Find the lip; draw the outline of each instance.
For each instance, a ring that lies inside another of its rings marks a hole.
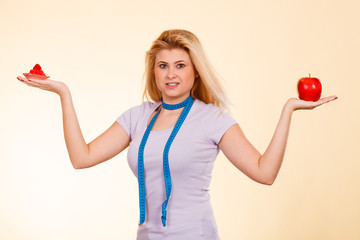
[[[165,84],[166,86],[166,88],[171,89],[177,88],[176,87],[180,84],[177,82],[169,82]],[[168,85],[170,84],[177,84],[175,85]]]

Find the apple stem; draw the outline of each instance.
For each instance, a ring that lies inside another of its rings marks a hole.
[[[311,78],[311,74],[309,72],[309,78]]]

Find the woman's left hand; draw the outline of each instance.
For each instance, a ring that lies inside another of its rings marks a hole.
[[[245,135],[240,128],[238,124],[233,125],[223,136],[218,145],[224,154],[230,161],[237,168],[252,179],[260,183],[271,185],[275,180],[280,168],[284,155],[289,131],[292,113],[293,111],[303,109],[313,109],[321,105],[337,99],[337,96],[329,96],[321,99],[315,102],[302,100],[295,98],[290,98],[285,104],[273,137],[265,152],[262,154],[248,141]]]
[[[326,103],[333,101],[337,99],[337,96],[328,96],[330,97],[326,97],[319,99],[320,100],[314,102],[312,101],[306,101],[299,99],[295,98],[291,98],[287,101],[286,105],[293,111],[305,109],[307,110],[311,110]]]

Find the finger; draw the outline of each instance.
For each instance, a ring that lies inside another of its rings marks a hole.
[[[337,96],[328,96],[330,97],[326,97],[322,98],[315,102],[313,102],[313,106],[316,107],[320,106],[329,102],[333,101],[337,99]]]
[[[16,78],[20,81],[24,82],[26,79],[25,77],[19,76]]]
[[[17,79],[20,81],[24,82],[28,82],[31,81],[27,78],[22,76],[18,76]]]
[[[334,95],[332,96],[327,97],[327,101],[333,101],[339,98],[335,95]]]
[[[34,86],[30,83],[27,81],[21,81],[26,85],[32,87],[36,87]]]
[[[24,83],[29,86],[34,87],[40,88],[42,85],[40,81],[40,83],[33,81],[35,80],[25,78],[23,77],[18,77],[18,79]]]
[[[31,85],[33,85],[27,78],[20,76],[18,76],[17,79],[27,85],[30,86],[35,87]]]
[[[46,81],[45,80],[33,79],[32,79],[27,79],[31,82],[37,84],[42,84]]]
[[[334,96],[325,97],[319,100],[318,102],[322,104],[327,103],[331,101],[333,101],[337,99],[337,96],[334,95]]]
[[[38,83],[32,80],[30,80],[28,81],[29,85],[30,85],[34,87],[38,87],[38,88],[44,85],[40,84],[42,83]]]
[[[41,86],[35,83],[33,83],[30,81],[25,81],[22,83],[24,83],[29,86],[32,87],[40,88]]]

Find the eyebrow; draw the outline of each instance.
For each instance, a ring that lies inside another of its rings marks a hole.
[[[179,60],[173,63],[178,63],[182,62],[187,63],[187,61],[183,60]],[[157,62],[158,64],[161,63],[169,63],[167,62],[162,60]]]

